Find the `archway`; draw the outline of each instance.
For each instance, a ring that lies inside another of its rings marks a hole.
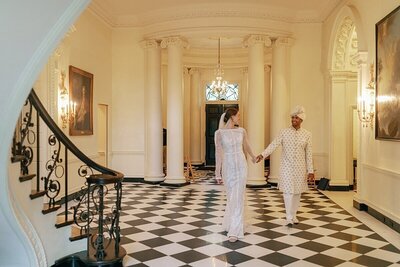
[[[333,190],[348,190],[353,187],[356,173],[354,167],[359,157],[359,146],[360,138],[359,133],[360,125],[357,118],[357,97],[359,93],[362,75],[361,70],[366,64],[366,59],[367,55],[364,51],[365,45],[362,29],[358,27],[359,17],[357,11],[350,6],[346,6],[338,14],[332,31],[330,43],[331,48],[328,56],[329,84],[328,105],[328,118],[329,132],[328,139],[330,188]]]

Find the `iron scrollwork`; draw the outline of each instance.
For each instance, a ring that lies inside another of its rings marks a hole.
[[[56,206],[56,198],[59,194],[61,189],[61,185],[59,180],[64,174],[64,167],[62,164],[63,160],[60,156],[61,144],[55,135],[51,134],[48,139],[48,142],[51,147],[57,146],[57,149],[54,149],[52,154],[51,159],[46,162],[46,169],[48,172],[47,176],[41,178],[44,182],[45,187],[46,195],[49,199],[49,208]],[[53,176],[56,179],[52,179]]]

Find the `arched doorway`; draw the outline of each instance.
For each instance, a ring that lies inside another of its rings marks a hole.
[[[328,122],[329,128],[328,142],[329,146],[329,166],[330,188],[333,190],[348,190],[354,187],[356,177],[355,164],[359,160],[360,124],[357,118],[357,101],[361,86],[366,64],[367,54],[364,50],[362,31],[357,25],[357,11],[349,7],[344,7],[337,17],[335,25],[332,32],[330,45],[331,49],[328,56],[329,88],[328,100],[329,114]]]

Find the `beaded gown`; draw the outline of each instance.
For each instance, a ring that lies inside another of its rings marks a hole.
[[[244,222],[245,196],[247,173],[247,161],[245,155],[246,152],[250,151],[250,147],[247,139],[247,135],[244,128],[234,128],[232,129],[220,129],[215,132],[216,158],[216,176],[217,178],[222,176],[226,190],[227,203],[225,211],[223,226],[227,232],[227,236],[233,236],[239,238],[244,238]]]

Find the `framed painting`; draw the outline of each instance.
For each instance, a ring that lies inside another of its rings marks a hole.
[[[376,36],[376,116],[375,135],[376,139],[400,141],[400,6],[399,6],[377,23],[375,28]]]
[[[69,89],[70,111],[69,130],[69,134],[73,136],[86,135],[93,135],[93,74],[87,72],[73,66],[69,66]]]

